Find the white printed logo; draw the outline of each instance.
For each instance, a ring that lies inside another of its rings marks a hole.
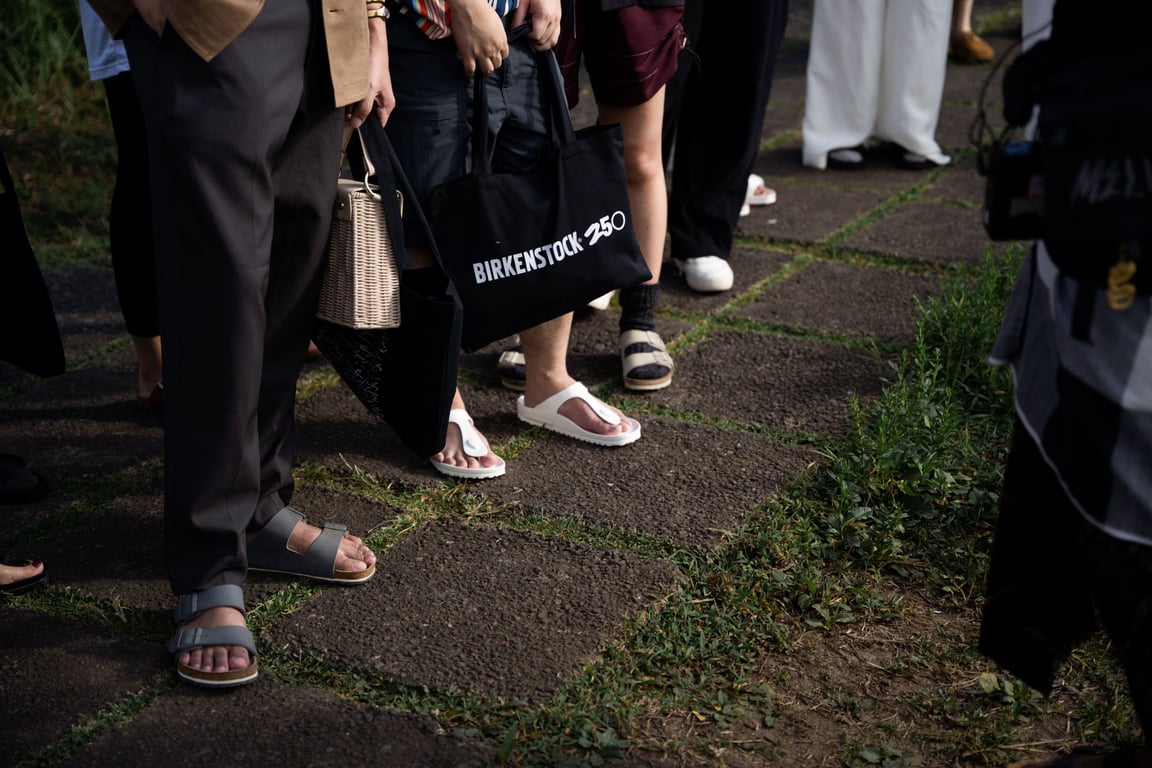
[[[564,235],[559,240],[499,258],[472,263],[476,285],[508,278],[549,267],[581,252],[587,247],[593,247],[600,241],[623,229],[627,221],[625,213],[618,210],[600,218],[585,229],[583,239],[577,230]]]

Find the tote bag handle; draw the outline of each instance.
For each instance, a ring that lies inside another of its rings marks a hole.
[[[560,146],[575,144],[576,136],[565,96],[562,73],[554,49],[537,53],[539,67],[548,71],[545,87],[551,91],[549,103],[553,129],[558,136]],[[484,80],[486,76],[478,72],[474,76],[474,92],[472,122],[472,173],[476,175],[491,175],[491,163],[488,151],[489,128],[488,123],[488,106]]]

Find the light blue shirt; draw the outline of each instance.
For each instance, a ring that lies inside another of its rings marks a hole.
[[[104,24],[86,0],[79,0],[79,4],[83,35],[91,80],[96,81],[106,79],[130,70],[129,62],[123,43],[113,39]]]

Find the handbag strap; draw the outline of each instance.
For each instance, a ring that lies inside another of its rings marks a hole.
[[[369,155],[374,154],[386,178],[385,183],[394,185],[397,191],[398,205],[394,207],[385,202],[384,206],[395,245],[402,245],[404,229],[418,230],[424,234],[427,246],[433,257],[432,267],[447,279],[435,239],[419,198],[404,171],[386,130],[377,124],[367,130],[367,142],[363,132],[358,137],[361,142],[361,153],[369,169],[368,173],[375,174]],[[394,254],[399,270],[414,270],[414,265],[407,253],[406,247],[394,247]]]
[[[554,49],[537,52],[538,71],[547,70],[547,77],[542,77],[544,90],[549,91],[548,105],[554,131],[561,146],[575,143],[576,138],[570,112],[567,105],[562,74]],[[491,175],[491,162],[488,151],[489,128],[488,121],[488,104],[484,81],[486,76],[478,72],[474,76],[474,91],[472,121],[472,172],[477,175]]]
[[[369,179],[377,174],[375,168],[366,150],[360,127],[354,128],[350,125],[345,125],[343,129],[342,147],[341,154],[342,160],[346,156],[351,137],[355,133],[357,137],[357,146],[359,150],[359,156],[364,166],[363,188],[375,200],[381,199],[378,189],[370,184]]]

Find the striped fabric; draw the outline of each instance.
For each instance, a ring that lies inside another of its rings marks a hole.
[[[1137,295],[1128,309],[1111,309],[1105,289],[1083,286],[1054,265],[1043,242],[1038,242],[1018,277],[990,362],[1010,365],[1014,378],[1016,412],[1059,479],[1069,499],[1089,521],[1113,537],[1152,547],[1152,472],[1148,472],[1152,448],[1152,295]],[[1103,251],[1099,258],[1116,257]]]
[[[396,0],[402,5],[412,9],[418,17],[417,26],[431,39],[440,39],[451,35],[451,15],[445,0]],[[501,16],[505,16],[512,12],[518,5],[518,0],[487,0],[488,4]]]

